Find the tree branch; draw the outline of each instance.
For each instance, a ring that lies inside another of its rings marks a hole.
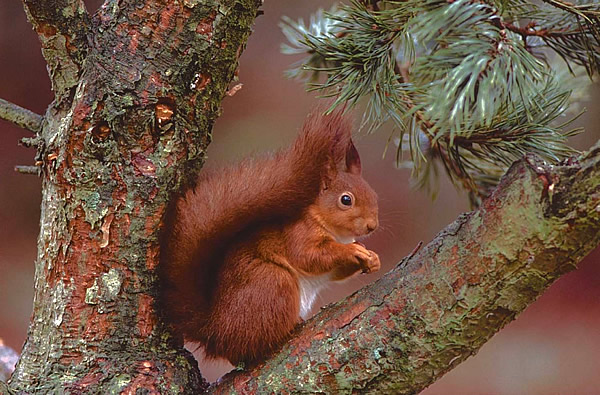
[[[83,0],[54,0],[50,2],[46,0],[23,0],[24,7],[28,18],[38,35],[42,45],[42,53],[47,63],[53,90],[58,98],[62,97],[65,92],[77,84],[88,49],[88,35],[90,19]]]
[[[575,15],[583,19],[586,23],[593,24],[597,23],[600,16],[600,11],[598,11],[594,4],[580,5],[569,2],[566,2],[558,0],[543,0],[543,2],[551,5],[557,8],[567,12]]]
[[[474,353],[494,334],[526,308],[556,279],[576,267],[576,264],[600,242],[600,142],[578,160],[552,167],[531,154],[513,164],[496,189],[477,211],[462,215],[414,257],[406,259],[383,278],[346,299],[324,310],[301,327],[294,338],[273,358],[250,372],[232,372],[211,389],[212,393],[313,392],[326,393],[377,392],[404,394],[416,394]]]
[[[9,102],[3,99],[0,99],[0,119],[8,121],[22,128],[36,133],[40,131],[43,117],[31,111]]]
[[[15,171],[21,174],[39,175],[40,173],[40,168],[37,166],[17,165],[14,168]]]

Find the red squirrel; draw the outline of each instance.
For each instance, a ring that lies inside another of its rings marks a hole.
[[[167,224],[161,255],[161,300],[166,318],[175,332],[186,340],[203,346],[208,358],[225,358],[235,365],[241,362],[252,364],[259,362],[285,342],[297,324],[307,318],[318,292],[326,283],[345,279],[360,271],[370,273],[380,269],[379,256],[354,240],[371,232],[378,227],[377,195],[362,177],[359,155],[351,139],[351,123],[340,109],[324,116],[321,109],[310,114],[292,147],[272,155],[243,161],[236,165],[213,172],[203,172],[194,187],[188,190],[176,201],[171,219]]]

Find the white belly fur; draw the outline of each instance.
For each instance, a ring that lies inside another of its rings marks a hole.
[[[309,314],[316,298],[319,292],[331,282],[331,273],[326,273],[326,274],[315,276],[299,276],[300,302],[299,310],[301,318],[305,320],[309,318]],[[355,238],[351,237],[345,238],[336,238],[337,241],[344,244],[349,244],[354,242]]]
[[[303,320],[306,320],[309,316],[311,309],[318,294],[330,281],[330,272],[325,274],[316,276],[299,276],[300,302],[300,315]]]

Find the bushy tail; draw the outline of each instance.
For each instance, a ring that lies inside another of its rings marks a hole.
[[[351,143],[351,122],[339,109],[328,115],[323,115],[325,108],[318,108],[309,115],[300,134],[291,148],[261,158],[245,160],[234,166],[211,172],[203,172],[195,187],[187,191],[176,204],[173,221],[167,227],[161,254],[161,261],[163,284],[162,289],[164,308],[171,323],[189,339],[194,340],[194,334],[207,316],[212,290],[227,247],[239,232],[249,229],[258,229],[261,224],[298,215],[318,197],[322,182],[335,165],[342,161]]]

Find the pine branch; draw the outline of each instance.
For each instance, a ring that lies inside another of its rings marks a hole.
[[[487,3],[462,0],[450,2],[438,0],[417,0],[372,2],[355,1],[326,13],[320,12],[313,16],[309,26],[287,19],[283,27],[289,42],[286,53],[305,53],[311,55],[291,74],[309,81],[308,90],[321,90],[324,95],[337,97],[333,106],[348,102],[353,105],[365,98],[367,105],[363,121],[371,131],[387,120],[394,121],[401,143],[396,157],[402,158],[402,151],[408,151],[418,186],[432,185],[430,178],[439,162],[456,185],[466,190],[474,203],[486,196],[510,163],[525,152],[535,152],[550,161],[557,161],[573,152],[566,144],[566,138],[575,132],[553,126],[552,121],[567,109],[570,92],[565,87],[572,85],[559,79],[539,49],[541,44],[554,49],[561,55],[593,72],[598,56],[591,32],[596,16],[594,6],[561,4],[576,11],[570,13],[549,6],[541,7],[525,0],[498,0]],[[521,28],[518,21],[525,17],[533,21]],[[583,18],[589,22],[583,31],[578,21]],[[546,113],[541,102],[552,108]],[[509,126],[502,120],[511,120]]]
[[[41,125],[43,120],[42,116],[0,98],[0,118],[10,122],[24,129],[37,133],[41,130]]]
[[[550,126],[564,111],[568,104],[569,93],[561,90],[558,83],[553,82],[545,86],[529,100],[527,105],[523,102],[518,102],[515,108],[502,107],[489,125],[476,127],[471,134],[456,137],[452,143],[447,135],[435,141],[428,153],[429,162],[425,166],[435,166],[435,159],[441,161],[448,176],[453,181],[458,181],[463,188],[469,192],[472,205],[476,207],[498,182],[505,169],[514,161],[531,151],[550,163],[555,163],[576,152],[567,145],[567,138],[581,131],[580,129],[560,131],[571,122],[571,119],[558,127]],[[430,168],[417,178],[421,188],[427,185]]]
[[[600,9],[598,9],[598,4],[591,3],[589,4],[575,4],[558,0],[543,0],[543,2],[551,5],[562,10],[577,16],[579,18],[583,19],[587,23],[589,23],[593,25],[598,23],[598,19],[600,16]]]
[[[492,194],[477,211],[461,216],[414,256],[405,260],[381,279],[344,300],[326,308],[300,328],[293,339],[268,361],[250,372],[233,372],[212,387],[212,393],[260,393],[265,392],[288,393],[379,393],[416,394],[474,353],[495,333],[512,320],[563,274],[572,270],[600,241],[600,143],[574,161],[551,167],[535,155],[528,155],[513,165]]]
[[[284,53],[301,53],[305,50],[312,55],[302,66],[291,70],[290,75],[294,77],[302,77],[310,79],[309,90],[321,90],[325,96],[335,96],[334,107],[343,103],[356,104],[361,98],[371,95],[365,119],[367,123],[373,123],[372,128],[389,119],[403,126],[406,120],[400,113],[407,113],[410,109],[406,104],[405,86],[395,71],[396,61],[393,47],[405,31],[397,26],[408,20],[408,13],[403,11],[394,13],[394,22],[387,13],[372,11],[365,5],[357,1],[352,1],[350,6],[342,6],[329,12],[320,11],[312,17],[310,26],[306,27],[301,20],[296,24],[287,18],[281,27],[291,43],[283,48]],[[317,82],[317,77],[321,74],[327,74],[327,80],[321,83]]]
[[[451,139],[460,134],[470,134],[476,125],[486,125],[490,123],[501,107],[513,101],[530,97],[538,90],[539,84],[544,82],[544,65],[525,50],[513,35],[498,27],[500,18],[496,9],[487,5],[465,1],[457,1],[448,6],[438,7],[415,18],[413,27],[418,40],[425,43],[430,41],[433,46],[431,53],[420,57],[415,64],[413,73],[417,85],[427,91],[421,105],[439,130],[436,134],[450,134]]]
[[[571,62],[584,67],[590,77],[600,70],[600,57],[598,53],[600,49],[600,4],[593,3],[583,4],[574,4],[558,1],[545,1],[546,5],[539,6],[535,5],[530,6],[530,11],[526,14],[530,21],[525,28],[520,28],[508,23],[507,27],[513,31],[518,31],[525,41],[528,37],[539,37],[545,46],[551,49],[565,60],[567,67],[571,68]]]

